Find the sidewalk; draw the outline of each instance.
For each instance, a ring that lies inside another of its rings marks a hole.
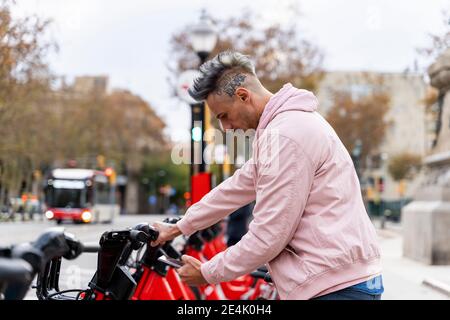
[[[377,229],[382,252],[383,274],[383,282],[385,290],[382,300],[450,300],[450,265],[446,266],[431,266],[403,257],[402,250],[403,242],[401,224],[387,222],[384,230],[379,228],[379,221],[373,221]]]

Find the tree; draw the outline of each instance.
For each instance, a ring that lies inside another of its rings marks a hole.
[[[420,156],[415,154],[409,153],[400,153],[390,158],[388,165],[388,169],[389,173],[393,179],[393,180],[398,182],[411,176],[415,170],[419,169],[422,161]]]
[[[411,153],[405,152],[396,155],[390,158],[388,165],[388,171],[391,176],[398,184],[398,192],[400,196],[404,195],[406,187],[405,179],[411,178],[414,173],[419,170],[422,163],[421,156]]]
[[[172,202],[180,206],[180,207],[184,205],[184,194],[189,188],[189,167],[185,165],[180,166],[173,163],[169,153],[161,152],[161,153],[145,158],[141,178],[148,183],[148,190],[150,194],[161,197],[159,191],[159,187],[169,183],[176,191],[175,195],[171,198]],[[163,176],[159,174],[161,171],[165,172]]]
[[[369,83],[372,89],[367,95],[360,97],[352,97],[351,92],[334,92],[334,103],[327,115],[327,119],[338,135],[351,155],[358,140],[361,144],[360,156],[362,168],[365,167],[365,159],[377,152],[378,148],[383,142],[388,122],[384,119],[389,109],[390,98],[383,89],[383,83],[382,78],[366,76],[366,82]]]
[[[446,49],[450,48],[450,10],[442,10],[442,22],[443,28],[442,32],[437,34],[429,33],[429,38],[430,42],[427,47],[418,48],[417,51],[422,57],[426,59],[428,63],[435,61],[437,57],[443,53]]]
[[[232,49],[251,56],[255,62],[257,74],[263,84],[272,92],[276,92],[287,82],[291,82],[294,86],[312,90],[316,88],[323,75],[322,67],[323,55],[320,49],[311,42],[300,35],[298,24],[299,15],[290,24],[284,25],[277,24],[262,26],[259,17],[250,10],[245,10],[240,17],[221,20],[213,18],[218,30],[219,40],[211,56],[228,49]],[[172,74],[171,81],[172,87],[175,88],[175,80],[181,72],[190,69],[197,69],[199,61],[189,42],[188,27],[173,35],[171,42],[171,52],[169,68]]]
[[[11,15],[11,8],[15,5],[15,1],[1,0],[0,5],[0,138],[0,203],[8,196],[6,192],[18,193],[24,180],[29,180],[33,173],[40,165],[40,157],[44,156],[38,142],[44,138],[40,122],[49,110],[42,108],[39,102],[43,101],[48,93],[52,77],[44,58],[49,50],[56,48],[54,43],[46,40],[45,36],[49,21],[32,16],[20,19],[13,19]]]
[[[44,150],[49,150],[49,156],[41,156],[40,160],[45,162],[47,171],[53,167],[66,166],[69,160],[75,160],[78,167],[104,169],[99,167],[98,158],[100,154],[104,160],[104,165],[114,167],[117,174],[124,174],[128,176],[127,191],[127,203],[137,204],[137,196],[139,189],[139,179],[145,158],[158,154],[167,149],[168,142],[163,133],[165,124],[155,113],[149,104],[138,96],[126,90],[115,90],[110,94],[88,90],[79,92],[74,85],[61,88],[52,92],[47,102],[51,112],[44,118],[40,124],[46,135],[36,142]],[[127,208],[128,212],[133,212],[137,210],[131,204]],[[42,145],[44,137],[48,139],[49,145]]]
[[[46,60],[49,51],[58,47],[55,43],[47,41],[47,29],[50,22],[33,16],[22,18],[12,18],[11,11],[15,4],[13,0],[0,0],[0,200],[0,204],[5,203],[6,197],[19,196],[22,191],[31,191],[32,180],[44,176],[52,166],[64,166],[68,160],[75,159],[80,167],[95,168],[97,156],[102,155],[107,159],[108,165],[113,164],[118,172],[139,175],[145,157],[167,149],[167,140],[164,136],[163,131],[165,124],[155,113],[149,104],[139,97],[126,90],[116,91],[110,94],[96,90],[81,93],[76,85],[70,86],[61,81],[60,87],[55,86],[57,78],[51,72]]]
[[[143,157],[149,154],[158,153],[167,146],[167,140],[162,133],[166,125],[155,113],[150,105],[139,97],[126,90],[116,90],[110,94],[102,93],[78,93],[72,88],[67,90],[55,93],[54,99],[56,118],[55,131],[60,132],[55,138],[54,146],[58,152],[56,159],[63,162],[69,159],[78,159],[80,164],[89,167],[95,165],[97,156],[102,154],[108,161],[118,165],[124,163],[129,171],[138,172],[142,166]]]
[[[219,36],[218,42],[210,56],[211,57],[225,50],[234,50],[250,56],[255,64],[257,75],[264,86],[270,91],[275,93],[286,83],[290,82],[297,87],[315,91],[324,74],[322,68],[323,54],[320,48],[300,33],[298,23],[300,16],[297,10],[292,10],[295,16],[292,20],[282,24],[261,24],[262,19],[254,12],[248,9],[243,11],[240,16],[223,19],[212,18]],[[170,43],[171,47],[168,67],[171,74],[169,81],[174,95],[176,95],[176,80],[183,71],[191,69],[197,69],[199,65],[199,60],[189,41],[189,26],[186,26],[183,30],[174,34]],[[211,125],[215,128],[219,128],[217,120],[212,118]]]

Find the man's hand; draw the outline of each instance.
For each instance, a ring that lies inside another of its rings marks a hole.
[[[202,263],[198,260],[191,256],[183,255],[181,258],[184,263],[185,263],[183,267],[176,269],[182,281],[191,286],[203,285],[207,283],[202,274],[200,269]]]
[[[167,241],[169,241],[173,239],[182,234],[182,233],[176,225],[177,224],[172,224],[160,222],[155,222],[151,225],[159,231],[159,235],[156,241],[151,242],[151,246],[155,247],[156,246],[164,244]]]

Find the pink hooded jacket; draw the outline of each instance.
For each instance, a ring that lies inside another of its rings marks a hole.
[[[201,271],[205,279],[212,284],[231,280],[248,273],[266,263],[281,299],[307,299],[333,292],[370,279],[381,273],[380,253],[376,232],[365,210],[358,180],[351,158],[333,129],[316,111],[318,104],[316,97],[309,91],[297,89],[287,83],[266,105],[258,126],[251,159],[231,177],[209,192],[201,201],[190,207],[185,216],[176,224],[184,235],[188,235],[213,225],[242,206],[256,200],[249,231],[237,244],[218,254],[211,260],[202,264]]]

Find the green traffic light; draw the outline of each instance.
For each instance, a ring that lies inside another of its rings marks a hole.
[[[202,129],[199,127],[195,127],[193,128],[192,129],[192,140],[194,140],[196,142],[200,142],[202,139]]]

